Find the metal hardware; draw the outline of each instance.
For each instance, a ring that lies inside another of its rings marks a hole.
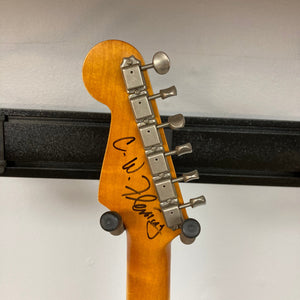
[[[188,182],[190,181],[199,179],[199,174],[197,170],[195,170],[190,172],[184,173],[181,175],[183,176],[173,179],[172,180],[173,183],[182,181],[184,182]]]
[[[142,127],[139,128],[143,143],[144,147],[145,148],[146,148],[162,144],[160,135],[156,128],[157,127],[153,124],[154,125],[150,125]]]
[[[155,184],[156,190],[160,201],[162,202],[168,200],[168,199],[177,198],[177,196],[175,188],[170,178],[166,178],[156,181]]]
[[[201,196],[190,199],[189,203],[186,203],[179,206],[180,209],[183,209],[188,207],[192,207],[192,208],[202,205],[206,204],[206,200],[204,196],[203,195]]]
[[[143,91],[140,95],[137,96],[133,95],[130,97],[130,102],[136,121],[139,122],[139,120],[149,119],[153,119],[154,118],[154,114],[152,108],[152,107],[149,103],[147,96],[147,92]]]
[[[103,230],[110,232],[113,235],[119,235],[124,232],[125,228],[121,217],[118,213],[113,211],[110,211],[103,214],[100,219],[100,224]]]
[[[174,230],[178,229],[182,224],[184,220],[183,217],[182,213],[178,206],[178,201],[177,199],[173,199],[165,202],[161,202],[161,206],[162,210],[166,223],[168,227],[173,229]]]
[[[192,145],[189,143],[185,143],[187,144],[180,145],[175,147],[175,149],[166,153],[165,152],[165,156],[175,155],[180,156],[186,154],[192,153]]]
[[[127,92],[131,93],[138,90],[144,90],[146,89],[146,85],[144,77],[140,70],[140,61],[135,58],[134,56],[129,56],[131,57],[125,58],[123,60],[121,66],[123,76],[125,84],[126,84]]]
[[[175,86],[171,86],[171,87],[164,89],[160,90],[159,93],[157,93],[148,97],[149,100],[160,98],[164,99],[174,96],[178,95],[177,94],[177,90]]]
[[[161,173],[169,172],[169,167],[166,159],[164,153],[160,152],[155,152],[154,154],[150,155],[146,158],[148,158],[149,165],[153,176],[155,176]]]
[[[1,116],[0,114],[0,174],[4,174],[6,166],[6,162],[4,156],[5,145],[4,144],[4,126],[5,116]]]
[[[184,220],[181,209],[191,206],[192,207],[205,203],[205,199],[203,196],[191,199],[189,203],[180,205],[178,200],[174,183],[180,181],[186,182],[200,177],[197,170],[188,173],[184,173],[181,177],[172,179],[168,161],[165,157],[176,154],[178,156],[192,152],[192,145],[188,143],[175,147],[175,149],[166,153],[163,146],[160,134],[158,129],[166,127],[173,129],[178,129],[184,127],[186,121],[181,113],[173,116],[168,117],[168,122],[157,125],[153,111],[151,100],[158,98],[166,99],[166,98],[177,95],[177,91],[175,86],[160,90],[160,92],[149,96],[146,89],[144,76],[142,71],[152,67],[160,74],[164,74],[168,72],[170,65],[168,56],[164,52],[159,52],[154,55],[152,63],[147,65],[141,66],[140,61],[133,57],[124,58],[121,67],[129,99],[142,140],[145,152],[153,178],[153,182],[157,192],[162,212],[167,226],[175,230],[179,228],[184,224]],[[184,243],[191,243],[192,238],[184,236]]]
[[[157,73],[162,75],[167,73],[169,71],[170,67],[170,62],[169,58],[165,52],[160,51],[156,53],[155,53],[152,60],[152,63],[147,64],[143,66],[141,66],[141,70],[143,71],[150,68],[154,68]]]
[[[161,124],[157,125],[157,128],[160,128],[169,127],[174,130],[178,129],[183,128],[185,124],[185,120],[183,115],[181,114],[175,114],[177,115],[169,116],[168,118],[168,122],[166,123]]]

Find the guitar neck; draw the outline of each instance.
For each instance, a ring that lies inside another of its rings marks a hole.
[[[146,245],[137,239],[133,240],[128,235],[127,242],[127,300],[135,300],[139,299],[144,300],[170,300],[170,260],[171,246],[169,244],[158,249],[154,249]]]

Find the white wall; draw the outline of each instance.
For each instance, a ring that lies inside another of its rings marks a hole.
[[[158,104],[161,114],[183,113],[189,115],[227,117],[241,117],[300,120],[300,1],[232,1],[170,1],[63,1],[11,0],[0,3],[0,107],[93,111],[108,111],[104,106],[93,100],[84,88],[81,77],[81,68],[85,56],[93,45],[103,40],[112,38],[125,40],[136,46],[148,62],[156,50],[166,50],[172,61],[172,69],[168,75],[158,76],[152,72],[151,79],[154,91],[175,84],[180,96]],[[98,218],[105,209],[97,201],[97,181],[0,178],[0,298],[16,300],[31,299],[125,299],[126,250],[124,237],[112,237],[101,231],[98,225]],[[177,240],[173,243],[172,264],[172,300],[190,299],[213,300],[300,299],[300,208],[299,189],[295,188],[181,184],[185,199],[203,193],[208,199],[207,206],[190,212],[190,216],[198,217],[203,227],[201,237],[191,246],[184,246]]]

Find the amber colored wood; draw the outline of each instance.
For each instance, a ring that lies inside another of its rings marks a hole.
[[[83,67],[83,78],[86,88],[93,97],[110,108],[112,116],[109,136],[101,173],[98,197],[99,201],[109,209],[118,212],[121,216],[125,225],[127,234],[127,300],[165,300],[169,299],[170,269],[170,242],[180,233],[167,228],[159,204],[140,136],[131,110],[120,67],[123,58],[133,55],[144,64],[142,56],[134,47],[127,43],[115,40],[109,40],[98,44],[91,49],[86,58]],[[161,123],[155,100],[151,100],[157,122]],[[149,94],[153,94],[147,72],[144,72]],[[163,129],[160,129],[164,147],[167,152],[168,147]],[[181,204],[183,202],[179,184],[174,184]],[[171,157],[168,157],[172,176],[176,177]],[[187,218],[185,210],[183,215]]]

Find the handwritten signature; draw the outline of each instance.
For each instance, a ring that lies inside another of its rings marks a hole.
[[[143,188],[138,189],[134,187],[134,180],[131,180],[131,176],[128,176],[128,180],[133,184],[131,186],[125,185],[126,192],[121,195],[132,202],[133,200],[132,210],[136,212],[147,220],[146,225],[146,231],[148,239],[153,239],[157,237],[162,231],[165,226],[158,221],[156,221],[154,212],[148,210],[147,204],[156,200],[157,200],[157,196],[146,192],[151,188],[151,183],[147,176],[140,174],[145,164],[144,161],[138,164],[138,157],[134,157],[122,165],[122,169],[128,174],[136,175],[140,181],[138,182],[143,181]],[[125,137],[118,139],[113,142],[113,147],[117,150],[122,152],[124,157],[128,156],[127,155],[127,151],[128,147],[132,145],[136,141],[135,137]],[[161,212],[159,208],[157,210]]]

